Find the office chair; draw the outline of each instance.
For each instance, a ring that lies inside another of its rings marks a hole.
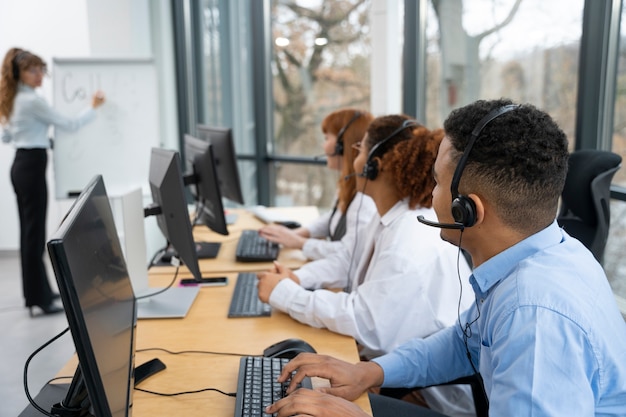
[[[622,157],[612,152],[597,150],[579,150],[570,154],[568,171],[564,188],[561,199],[561,205],[557,218],[557,222],[566,232],[580,241],[590,250],[598,261],[602,263],[610,225],[610,184],[615,173],[619,170]]]
[[[470,385],[476,413],[476,417],[489,417],[488,409],[489,409],[488,399],[485,392],[482,379],[476,374],[456,379],[447,383],[439,384],[439,386],[444,385],[461,385],[466,384]],[[417,388],[381,388],[380,393],[382,395],[398,399],[402,398]]]

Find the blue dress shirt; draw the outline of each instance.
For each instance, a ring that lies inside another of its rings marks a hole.
[[[475,269],[470,279],[476,296],[476,304],[461,315],[460,322],[425,339],[414,339],[387,355],[374,359],[384,369],[384,387],[432,385],[473,373],[468,357],[468,351],[474,365],[481,373],[490,403],[490,416],[626,416],[626,324],[619,311],[604,272],[591,253],[578,241],[568,235],[555,223],[495,256]],[[466,323],[471,323],[468,329],[464,331]]]

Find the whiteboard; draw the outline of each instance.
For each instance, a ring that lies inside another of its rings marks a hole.
[[[91,105],[91,97],[95,91],[102,90],[106,96],[106,102],[97,109],[97,119],[75,132],[69,132],[56,128],[54,138],[53,167],[55,181],[55,195],[57,199],[66,199],[81,191],[96,173],[102,175],[109,194],[120,194],[131,188],[142,187],[144,194],[149,194],[148,178],[149,172],[150,149],[160,145],[158,93],[155,67],[151,59],[70,59],[54,58],[52,71],[53,85],[53,101],[55,109],[67,116],[75,115]]]

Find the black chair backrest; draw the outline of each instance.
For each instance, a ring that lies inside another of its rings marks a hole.
[[[610,212],[609,205],[611,180],[619,168],[622,157],[612,152],[597,150],[580,150],[574,152],[570,155],[568,171],[557,221],[568,233],[582,242],[594,255],[598,261],[602,262],[610,224]]]

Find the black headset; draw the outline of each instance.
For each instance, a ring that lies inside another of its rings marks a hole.
[[[472,131],[471,136],[457,165],[451,183],[451,194],[453,198],[451,209],[453,218],[455,222],[464,227],[472,227],[476,222],[476,207],[474,201],[469,197],[459,193],[458,188],[462,174],[473,146],[483,129],[493,120],[502,115],[520,107],[520,105],[514,104],[509,104],[491,111],[478,122]]]
[[[402,124],[402,125],[395,130],[389,135],[374,145],[368,154],[362,173],[358,175],[372,181],[377,178],[379,172],[378,161],[373,158],[382,156],[385,152],[379,151],[383,145],[403,130],[407,128],[421,126],[419,122],[413,119],[407,119]]]
[[[341,128],[337,135],[334,153],[330,156],[338,156],[343,155],[344,151],[344,147],[343,136],[346,131],[352,123],[356,120],[362,115],[360,112],[356,111],[353,116],[346,125]]]
[[[20,61],[26,56],[27,52],[23,50],[22,50],[16,54],[13,58],[12,60],[12,64],[13,76],[14,80],[19,81],[20,70],[19,65],[19,61]]]

